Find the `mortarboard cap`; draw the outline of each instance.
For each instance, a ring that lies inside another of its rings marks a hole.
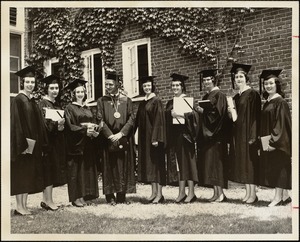
[[[231,71],[231,78],[233,90],[235,88],[234,85],[235,78],[235,74],[239,71],[242,71],[248,74],[248,73],[250,70],[252,66],[252,65],[245,64],[233,63],[232,66],[230,73]]]
[[[203,78],[208,77],[215,77],[217,73],[215,72],[219,69],[206,69],[208,70],[203,70],[197,73],[200,74],[200,91],[202,91],[202,84]]]
[[[140,77],[139,77],[138,81],[140,82],[140,86],[141,85],[147,82],[152,82],[153,84],[154,78],[157,76],[142,76]]]
[[[179,81],[183,82],[189,78],[190,77],[182,75],[180,74],[174,73],[169,76],[172,78],[172,81]]]
[[[243,72],[248,73],[250,70],[252,66],[253,65],[241,64],[237,63],[233,63],[231,71],[231,73],[237,73],[239,71],[245,71]]]
[[[62,79],[57,76],[52,74],[53,75],[50,75],[40,80],[42,82],[48,85],[51,84],[55,79],[59,84],[61,80]]]
[[[27,77],[35,77],[37,73],[37,72],[32,66],[28,66],[16,72],[15,75],[22,77],[22,78]]]
[[[119,79],[118,75],[114,72],[106,72],[106,79],[111,79],[112,80],[119,81]]]
[[[268,70],[263,70],[260,76],[260,79],[262,79],[266,80],[272,77],[278,77],[279,75],[282,71],[282,69],[270,70],[272,69],[266,69]]]
[[[74,89],[80,86],[84,86],[87,81],[86,81],[82,79],[75,79],[75,80],[69,83],[64,89],[69,89],[73,91]]]

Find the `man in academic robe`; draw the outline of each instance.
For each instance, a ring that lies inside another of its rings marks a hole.
[[[116,203],[126,203],[126,193],[136,193],[136,188],[134,171],[135,165],[135,159],[133,133],[134,118],[132,102],[119,87],[120,87],[119,79],[116,73],[107,73],[105,84],[107,94],[97,100],[97,106],[98,110],[97,117],[103,125],[102,134],[106,140],[103,150],[102,168],[103,182],[103,192],[106,197],[106,201],[112,205],[116,205]]]

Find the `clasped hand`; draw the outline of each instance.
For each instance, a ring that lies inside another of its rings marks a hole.
[[[109,136],[108,139],[112,142],[116,142],[120,139],[121,139],[123,135],[122,134],[120,131],[119,133],[115,134]]]
[[[90,137],[97,137],[99,134],[100,133],[93,129],[88,129],[87,132],[87,136]]]
[[[171,116],[174,118],[179,118],[177,117],[184,118],[184,116],[182,115],[177,114],[172,108],[171,112]]]

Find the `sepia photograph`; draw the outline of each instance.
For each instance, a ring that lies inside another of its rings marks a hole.
[[[299,18],[299,1],[15,1],[1,1],[1,241],[148,241],[299,240]]]

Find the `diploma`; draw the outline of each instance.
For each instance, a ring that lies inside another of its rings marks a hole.
[[[214,107],[213,106],[210,100],[202,100],[198,102],[198,105],[205,110],[210,110]]]
[[[191,112],[193,109],[194,98],[192,97],[174,97],[173,102],[173,109],[175,113],[179,115],[184,116],[184,113]],[[176,117],[178,118],[173,118],[173,124],[183,124],[185,123],[185,119],[180,117]]]
[[[271,140],[271,135],[266,135],[268,136],[263,136],[262,135],[261,140],[263,151],[267,151],[269,144],[270,138]]]
[[[57,121],[63,118],[64,116],[64,110],[53,109],[45,108],[46,112],[45,117],[47,119],[51,119],[53,121]]]
[[[28,144],[28,148],[24,151],[27,153],[32,154],[33,152],[33,150],[35,146],[36,141],[32,139],[28,138],[26,138]]]
[[[228,106],[231,110],[232,120],[235,121],[236,121],[237,117],[237,113],[235,107],[234,101],[232,97],[227,97],[227,102]]]

